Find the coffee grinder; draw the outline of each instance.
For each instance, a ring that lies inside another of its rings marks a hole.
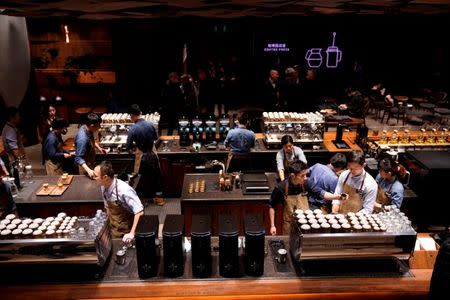
[[[223,277],[238,277],[240,272],[239,271],[239,259],[238,236],[239,232],[237,224],[237,219],[235,215],[220,215],[219,220],[219,228],[220,232],[219,235],[219,274]]]
[[[230,129],[230,122],[229,117],[225,114],[223,114],[220,119],[219,122],[220,126],[219,127],[219,141],[222,142],[224,141]]]
[[[209,117],[206,121],[205,134],[205,138],[206,144],[210,144],[211,142],[215,141],[216,137],[216,122],[214,116],[209,116]]]
[[[244,260],[245,268],[245,273],[250,276],[262,276],[264,272],[264,264],[265,252],[264,248],[265,242],[265,229],[263,223],[261,214],[245,214],[245,244],[246,242],[245,251],[245,256]]]
[[[197,277],[202,278],[210,277],[212,272],[211,238],[211,219],[209,215],[193,215],[192,218],[191,237],[192,251],[192,272],[193,276]]]
[[[157,234],[158,236],[159,221],[157,215],[148,215],[139,217],[139,222],[137,226],[135,235],[136,249],[136,253],[138,270],[139,278],[148,278],[156,276],[158,272],[159,266],[159,248],[156,244]]]
[[[184,219],[183,215],[172,215],[167,215],[164,223],[163,232],[163,252],[164,274],[167,277],[178,277],[183,275],[184,271],[184,256],[183,243],[184,223]]]
[[[182,146],[189,146],[190,144],[190,126],[188,118],[187,118],[184,116],[178,120],[179,127],[178,125],[179,143],[179,145]]]
[[[192,127],[193,143],[200,143],[201,145],[203,138],[203,133],[204,129],[202,125],[203,122],[202,121],[197,115],[192,121]]]

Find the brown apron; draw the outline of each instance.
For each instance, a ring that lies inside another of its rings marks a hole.
[[[9,195],[5,193],[1,193],[3,194],[0,194],[0,219],[2,219],[9,213],[8,211]]]
[[[346,178],[344,182],[344,187],[343,192],[349,195],[348,199],[341,201],[341,203],[339,211],[340,213],[345,214],[349,212],[357,212],[361,210],[362,206],[361,196],[360,195],[357,189],[350,186],[346,183],[350,175],[350,173],[349,173]],[[361,190],[364,184],[366,173],[365,173],[362,181],[359,190]]]
[[[125,234],[130,232],[134,219],[134,215],[120,205],[119,199],[118,188],[118,182],[115,178],[116,184],[116,201],[113,201],[109,198],[107,202],[108,212],[108,216],[111,227],[112,238],[120,238]]]
[[[45,161],[45,166],[46,172],[48,176],[57,175],[62,175],[64,172],[62,166],[62,164],[58,162],[59,163],[54,163],[49,159]],[[63,145],[64,144],[60,142],[57,147],[58,152],[64,152]]]
[[[390,194],[393,186],[393,182],[390,186],[388,191],[386,193],[384,190],[380,185],[378,185],[376,202],[383,205],[390,205],[391,203]],[[374,207],[374,212],[380,212],[381,210],[381,209],[375,206]]]
[[[143,152],[139,149],[137,147],[134,153],[135,154],[134,167],[134,173],[137,174],[139,173],[139,171],[143,154]]]
[[[283,220],[283,234],[286,235],[290,234],[291,226],[291,222],[293,218],[293,213],[295,209],[300,209],[305,210],[309,209],[308,199],[307,198],[307,194],[303,192],[297,195],[288,195],[288,186],[289,184],[288,179],[286,182],[284,192],[284,197]]]
[[[95,165],[95,159],[96,155],[95,144],[94,135],[93,137],[92,133],[89,139],[89,152],[88,150],[83,158],[89,168],[94,169]],[[82,175],[88,175],[86,171],[81,166],[77,166],[79,167],[79,174]],[[87,130],[85,127],[84,130]]]
[[[48,176],[57,175],[62,175],[63,173],[63,169],[60,163],[53,163],[50,159],[45,161],[45,166],[46,172]]]

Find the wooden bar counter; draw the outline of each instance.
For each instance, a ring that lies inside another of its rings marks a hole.
[[[32,183],[26,183],[24,188],[21,189],[18,195],[15,199],[19,215],[29,217],[42,217],[53,216],[63,211],[72,216],[94,216],[97,209],[103,209],[104,205],[100,187],[92,180],[83,175],[74,175],[72,182],[65,192],[60,196],[37,196],[36,191],[45,183],[56,184],[60,176],[35,176]]]
[[[218,273],[218,252],[212,251],[212,277],[205,279],[196,279],[192,277],[191,268],[191,256],[190,252],[186,254],[185,270],[183,276],[176,278],[168,278],[161,276],[143,280],[139,279],[137,272],[135,249],[128,249],[126,264],[118,265],[111,259],[100,279],[82,279],[78,281],[69,281],[63,276],[58,280],[51,282],[42,279],[45,275],[39,277],[32,283],[1,281],[0,288],[2,299],[107,299],[115,298],[126,299],[204,299],[213,297],[223,299],[370,299],[427,299],[432,269],[410,269],[408,276],[392,277],[369,276],[335,277],[330,269],[330,276],[301,277],[295,273],[290,256],[286,264],[286,271],[280,273],[275,266],[276,262],[270,250],[265,259],[264,275],[260,277],[251,277],[244,275],[238,278],[223,278]],[[121,246],[121,240],[114,240],[112,253],[116,252]],[[275,238],[280,238],[288,244],[287,236],[266,237],[266,241]],[[212,244],[217,243],[217,238],[213,237]],[[159,264],[162,272],[162,257]]]

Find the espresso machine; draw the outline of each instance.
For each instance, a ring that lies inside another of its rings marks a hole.
[[[179,145],[182,146],[189,146],[190,144],[190,126],[189,120],[187,117],[183,116],[178,122],[179,126],[178,127],[179,141]]]
[[[210,143],[215,141],[216,139],[216,122],[214,116],[209,116],[208,120],[206,120],[205,134],[205,138],[206,144],[210,144]]]
[[[202,143],[203,137],[203,133],[204,129],[202,120],[197,116],[192,120],[192,129],[193,143]]]
[[[222,142],[224,141],[230,129],[230,122],[229,117],[225,114],[223,114],[220,119],[219,122],[220,126],[219,127],[219,141]]]

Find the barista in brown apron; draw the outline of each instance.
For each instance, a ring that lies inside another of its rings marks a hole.
[[[109,218],[111,229],[111,231],[113,238],[120,238],[131,230],[133,223],[134,218],[134,214],[130,213],[127,209],[120,205],[119,198],[117,179],[116,180],[116,187],[115,185],[116,193],[116,199],[107,199],[108,218]]]
[[[277,230],[275,224],[275,206],[278,204],[283,204],[283,215],[282,234],[290,234],[290,228],[293,212],[297,209],[309,209],[309,206],[307,196],[307,175],[308,167],[304,162],[297,160],[289,165],[288,169],[290,174],[288,178],[278,184],[276,188],[273,190],[269,204],[269,214],[271,225],[270,233],[273,235],[277,234]]]
[[[46,172],[48,176],[57,175],[61,175],[64,173],[63,164],[66,166],[69,164],[65,163],[70,161],[71,155],[62,148],[63,143],[61,135],[67,132],[67,128],[68,124],[67,121],[61,118],[56,118],[52,124],[53,131],[49,132],[46,137],[43,143],[43,156],[45,163]]]
[[[309,209],[307,194],[306,190],[305,185],[302,185],[302,193],[295,195],[288,195],[288,181],[286,181],[285,186],[284,204],[283,211],[283,234],[290,234],[291,227],[291,223],[293,218],[293,214],[296,208],[297,209],[305,210]]]
[[[134,237],[135,231],[140,218],[144,213],[144,208],[134,189],[124,182],[116,178],[111,163],[105,161],[95,167],[94,172],[96,183],[102,187],[103,191],[103,197],[107,210],[110,223],[112,236],[116,238],[122,237],[123,242],[127,243],[131,242]]]
[[[78,166],[79,172],[81,174],[87,175],[88,177],[93,178],[94,174],[93,170],[95,162],[96,148],[105,153],[104,149],[97,145],[94,139],[94,133],[98,131],[100,127],[101,120],[99,116],[95,114],[91,113],[87,117],[86,124],[80,127],[75,139],[76,152],[75,157],[75,162]]]
[[[391,201],[390,196],[393,184],[394,183],[392,183],[389,188],[388,191],[386,191],[380,186],[382,185],[378,185],[377,196],[376,202],[374,206],[374,212],[379,212],[382,210],[383,206],[390,205],[391,203]]]
[[[347,181],[350,175],[350,173],[348,173],[344,181],[343,188],[343,192],[348,195],[347,199],[343,200],[342,200],[339,211],[340,213],[345,214],[349,212],[357,212],[361,210],[362,206],[361,194],[360,194],[363,187],[366,176],[367,173],[364,173],[362,181],[359,189],[354,188],[347,184]]]
[[[280,180],[283,181],[288,175],[288,167],[293,161],[300,160],[307,164],[306,158],[301,148],[294,146],[294,142],[291,135],[284,135],[281,140],[282,149],[277,152],[276,159],[277,167]]]

